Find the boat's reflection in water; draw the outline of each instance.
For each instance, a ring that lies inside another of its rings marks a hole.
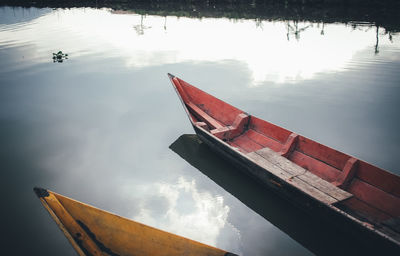
[[[294,239],[312,252],[318,255],[346,255],[350,254],[363,255],[367,255],[378,253],[379,248],[375,248],[373,243],[365,241],[359,241],[352,235],[343,231],[333,223],[309,215],[273,193],[254,180],[243,173],[237,168],[217,155],[195,135],[190,134],[186,134],[179,137],[175,142],[170,145],[170,149],[187,161],[191,165],[200,171],[238,199],[247,206]]]

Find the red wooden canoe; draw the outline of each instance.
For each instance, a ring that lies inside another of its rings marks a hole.
[[[206,93],[173,75],[168,74],[171,81],[199,138],[223,156],[239,165],[242,170],[280,195],[306,210],[327,217],[331,221],[336,221],[345,227],[359,234],[362,230],[363,237],[372,239],[391,249],[400,250],[400,177],[361,160],[316,142],[300,135],[248,114]]]

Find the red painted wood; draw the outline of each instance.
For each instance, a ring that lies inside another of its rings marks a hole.
[[[312,173],[329,182],[333,182],[337,180],[342,173],[341,171],[323,162],[320,161],[305,154],[296,150],[287,158],[292,161],[298,165],[312,172]]]
[[[204,92],[184,81],[178,78],[179,83],[185,92],[190,96],[190,100],[196,105],[209,115],[215,119],[219,121],[225,125],[232,125],[232,124],[239,113],[240,114],[244,112],[216,98],[215,97]]]
[[[191,101],[191,99],[187,94],[183,88],[181,84],[181,81],[183,81],[177,78],[175,76],[172,80],[179,94],[184,102],[185,103],[187,103]]]
[[[281,150],[282,144],[280,143],[276,140],[269,138],[271,137],[266,137],[266,136],[251,129],[250,129],[245,133],[246,135],[246,136],[255,142],[263,146],[263,147],[267,147],[270,148],[276,152],[278,152]]]
[[[267,147],[286,156],[290,160],[325,180],[342,187],[355,196],[342,203],[347,207],[370,220],[379,221],[387,219],[391,216],[400,216],[400,177],[360,160],[304,137],[295,135],[290,131],[255,117],[251,116],[247,131],[242,131],[247,128],[245,124],[247,116],[240,110],[212,96],[177,78],[173,78],[172,80],[179,94],[190,110],[189,114],[195,122],[199,121],[207,123],[207,125],[219,130],[209,131],[220,139],[226,139],[229,144],[243,153],[248,153]]]
[[[284,143],[285,143],[288,137],[291,133],[292,132],[273,124],[252,116],[251,119],[250,124],[250,128],[262,134],[278,141],[283,144]]]
[[[378,223],[386,220],[392,218],[391,216],[360,200],[354,197],[345,201],[340,203],[340,204],[344,205],[360,216],[372,222]]]
[[[229,140],[233,139],[238,136],[244,132],[245,126],[247,126],[249,120],[249,116],[243,113],[238,115],[234,122],[232,126],[229,126],[219,127],[216,129],[210,131],[213,135],[223,140]]]
[[[244,126],[248,124],[249,120],[249,116],[246,114],[242,113],[238,115],[235,119],[232,125],[233,126],[231,127],[238,128],[244,129]]]
[[[250,152],[256,151],[263,148],[264,147],[250,139],[244,134],[244,135],[238,137],[233,140],[234,143],[245,150],[245,151]]]
[[[196,125],[204,129],[209,130],[209,126],[204,122],[195,122],[195,126]]]
[[[386,213],[394,217],[400,216],[400,198],[394,196],[367,183],[362,181],[358,179],[353,179],[352,183],[349,185],[348,190],[351,193],[356,197],[361,200],[376,208],[380,209]]]
[[[338,151],[316,142],[302,136],[300,136],[299,139],[296,150],[303,152],[305,154],[320,160],[340,170],[342,170],[345,164],[350,157],[347,155]]]
[[[249,152],[245,150],[238,145],[232,141],[228,141],[225,143],[227,143],[233,147],[237,149],[242,153],[244,154],[249,153]]]
[[[225,140],[229,140],[230,132],[230,131],[229,127],[221,127],[210,131],[212,135],[213,135],[220,139]]]
[[[343,189],[347,188],[348,185],[351,181],[355,175],[356,172],[358,168],[358,164],[359,160],[355,158],[351,157],[346,163],[342,171],[342,174],[338,177],[337,181],[333,182],[333,184],[342,188]]]
[[[232,125],[230,127],[229,125],[230,133],[229,135],[230,139],[238,136],[244,132],[244,130],[248,125],[250,117],[247,114],[241,113],[235,119]]]
[[[288,138],[286,142],[283,146],[280,152],[281,155],[287,158],[293,151],[296,148],[299,136],[300,135],[294,134],[296,133],[291,133]]]
[[[395,174],[390,173],[370,164],[360,160],[358,169],[356,175],[356,177],[374,186],[376,186],[383,190],[396,196],[400,198],[400,180],[399,176],[393,175]]]
[[[215,128],[217,129],[223,127],[223,125],[219,122],[210,116],[202,110],[197,106],[191,102],[187,102],[186,105],[191,113],[195,116],[200,120],[206,123],[211,127],[209,128]]]

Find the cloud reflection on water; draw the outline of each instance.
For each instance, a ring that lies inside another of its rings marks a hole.
[[[196,180],[188,180],[180,176],[175,184],[167,183],[157,183],[149,184],[141,187],[144,191],[144,195],[142,200],[139,214],[131,218],[149,225],[177,234],[211,245],[216,246],[218,237],[221,229],[225,227],[230,209],[224,202],[224,197],[212,195],[208,192],[201,192],[197,189]],[[157,204],[147,204],[149,198],[159,198]],[[161,210],[159,206],[165,204],[166,201],[167,203]]]
[[[399,145],[397,136],[398,80],[399,54],[390,54],[398,49],[398,37],[393,37],[393,47],[384,47],[389,43],[382,38],[379,58],[373,55],[375,31],[352,31],[352,27],[341,24],[325,25],[325,36],[321,36],[316,24],[302,32],[298,41],[291,37],[287,42],[285,22],[262,22],[258,28],[253,20],[167,18],[164,31],[165,17],[143,16],[144,31],[138,34],[134,28],[142,24],[142,16],[131,14],[113,14],[109,10],[81,9],[58,9],[14,25],[0,26],[0,96],[4,165],[8,172],[2,172],[5,192],[18,190],[10,212],[3,212],[5,220],[19,215],[21,222],[10,222],[12,232],[6,234],[12,239],[30,241],[20,254],[48,251],[49,255],[67,255],[69,246],[34,197],[31,187],[39,185],[127,217],[138,217],[147,223],[236,252],[243,251],[246,255],[309,254],[308,250],[270,223],[167,149],[168,145],[183,133],[193,132],[165,74],[175,71],[203,89],[262,118],[312,136],[322,142],[375,160],[383,158],[382,162],[393,169],[397,164],[394,156]],[[69,61],[56,66],[52,62],[52,53],[59,50],[70,54]],[[350,69],[361,62],[364,68],[356,72],[322,73]],[[270,86],[283,81],[297,82],[296,85]],[[28,204],[34,213],[24,211]],[[373,57],[359,61],[370,53]],[[42,237],[36,236],[38,230],[42,231]],[[311,25],[299,22],[299,27]]]

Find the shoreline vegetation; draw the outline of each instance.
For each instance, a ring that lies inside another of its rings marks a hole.
[[[32,0],[0,0],[0,5],[13,6],[11,7],[64,8],[86,7],[97,8],[110,8],[115,11],[127,11],[142,15],[175,16],[181,17],[204,18],[253,19],[257,21],[281,21],[290,20],[298,22],[334,23],[342,23],[349,24],[355,27],[367,25],[384,28],[386,33],[396,33],[400,32],[400,19],[398,19],[398,11],[400,8],[400,1],[394,0],[278,0],[225,0],[221,1],[203,0],[184,0],[178,1],[156,0],[116,0],[112,1],[108,0],[40,0],[36,1]]]

